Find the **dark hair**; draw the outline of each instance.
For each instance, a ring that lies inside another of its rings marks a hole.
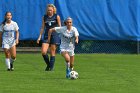
[[[66,25],[66,19],[64,22],[64,25]]]
[[[5,25],[6,19],[5,17],[2,23],[4,25]],[[13,14],[9,11],[8,11],[6,12],[4,17],[9,13]]]

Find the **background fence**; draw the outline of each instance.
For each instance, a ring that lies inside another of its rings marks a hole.
[[[139,54],[140,52],[140,42],[138,41],[131,41],[133,40],[128,41],[122,40],[123,41],[117,40],[107,40],[109,41],[105,40],[80,40],[78,44],[76,44],[75,54],[76,53],[115,53],[130,54]],[[37,42],[33,40],[29,40],[31,41],[28,40],[26,41],[20,41],[19,45],[17,47],[19,51],[25,51],[36,52],[40,52],[41,50],[41,42],[39,45],[35,43]],[[58,54],[59,52],[59,47],[58,45],[57,52]],[[20,50],[21,49],[23,50]]]

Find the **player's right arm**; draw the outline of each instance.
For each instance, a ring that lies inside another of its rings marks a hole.
[[[2,44],[2,34],[3,32],[2,25],[0,25],[0,47]]]
[[[43,33],[44,31],[45,26],[44,17],[42,19],[42,25],[40,30],[40,34],[37,40],[37,44],[39,44],[40,41]]]
[[[56,31],[58,33],[62,33],[62,31],[63,27],[55,27],[51,29],[49,29],[48,34],[48,42],[50,42],[51,34],[52,32]]]
[[[0,47],[2,44],[2,32],[0,32]]]

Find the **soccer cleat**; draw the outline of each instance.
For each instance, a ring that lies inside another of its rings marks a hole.
[[[11,71],[14,71],[14,68],[10,68]]]
[[[50,67],[50,71],[53,71],[55,69],[51,68]]]
[[[70,71],[73,71],[74,70],[73,66],[71,69],[70,67]]]
[[[11,71],[8,67],[7,71]]]
[[[50,71],[50,69],[48,65],[45,69],[45,71]]]
[[[50,71],[53,71],[54,69],[54,68],[51,62],[50,64],[49,68],[50,66]]]
[[[70,78],[70,76],[68,75],[66,75],[66,78]]]

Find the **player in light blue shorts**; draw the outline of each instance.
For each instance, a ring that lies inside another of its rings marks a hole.
[[[18,33],[19,28],[16,22],[12,21],[11,18],[12,20],[12,16],[11,12],[6,12],[4,21],[2,23],[0,26],[0,45],[2,45],[3,51],[4,49],[6,59],[5,60],[7,66],[7,70],[9,71],[13,71],[14,70],[13,63],[16,59],[16,46],[19,42],[19,31]]]
[[[65,22],[66,22],[66,26],[59,27],[55,27],[49,30],[48,35],[48,42],[50,42],[51,33],[55,31],[55,32],[60,33],[61,42],[60,47],[61,54],[64,58],[66,62],[66,78],[69,78],[69,74],[70,70],[73,70],[74,60],[74,54],[75,56],[74,51],[75,47],[75,43],[79,43],[78,42],[79,39],[78,38],[79,34],[77,30],[73,25],[72,27],[72,18],[68,17]]]

